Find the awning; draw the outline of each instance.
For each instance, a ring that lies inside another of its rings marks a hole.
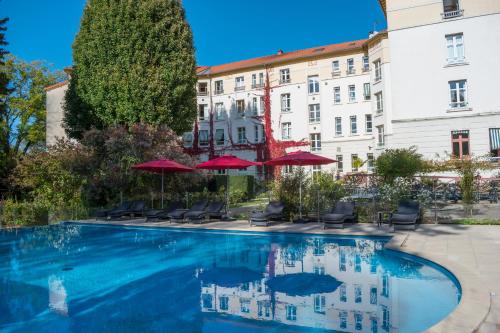
[[[500,149],[500,128],[491,128],[490,130],[489,128],[490,134],[490,144],[491,150],[496,150]]]

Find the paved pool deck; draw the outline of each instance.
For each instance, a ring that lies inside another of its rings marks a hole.
[[[371,224],[359,224],[347,226],[343,229],[331,229],[323,230],[322,225],[315,223],[299,224],[285,223],[272,225],[268,227],[251,227],[247,221],[217,222],[202,224],[189,224],[162,222],[146,222],[138,218],[137,220],[105,221],[86,220],[80,222],[134,226],[170,227],[183,228],[197,228],[221,230],[258,231],[271,231],[318,234],[367,235],[376,235],[393,236],[387,247],[420,256],[433,261],[445,267],[457,277],[461,284],[463,296],[459,306],[445,319],[431,328],[426,332],[447,333],[476,332],[481,333],[500,332],[500,226],[434,225],[420,225],[416,231],[403,231],[393,232],[386,226],[381,227]]]

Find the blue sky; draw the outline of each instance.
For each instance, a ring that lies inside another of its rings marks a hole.
[[[384,16],[376,0],[355,1],[351,0],[183,0],[188,19],[193,29],[198,62],[202,65],[213,65],[271,54],[280,49],[288,51],[364,38],[375,27],[380,30],[386,27]],[[78,29],[85,0],[0,0],[0,17],[9,17],[7,36],[9,51],[25,60],[44,60],[54,65],[54,69],[60,69],[71,64],[71,44]]]

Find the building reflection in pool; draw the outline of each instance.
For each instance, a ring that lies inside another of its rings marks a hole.
[[[393,312],[397,307],[397,299],[391,291],[395,286],[391,284],[394,275],[382,270],[379,264],[384,257],[376,254],[383,248],[383,241],[351,238],[330,240],[326,238],[310,238],[305,243],[271,244],[264,265],[259,251],[243,253],[234,253],[238,250],[230,247],[218,262],[213,263],[214,268],[201,268],[198,276],[201,282],[201,307],[203,312],[234,316],[252,320],[270,321],[288,325],[344,331],[379,332],[392,332],[391,328],[399,325],[393,321],[397,316]],[[249,281],[243,276],[240,284],[228,285],[223,281],[229,277],[220,274],[220,281],[203,279],[207,270],[217,269],[223,271],[224,267],[234,267],[234,260],[239,260],[238,266],[254,272],[260,272],[260,278]],[[329,290],[311,287],[313,280],[308,277],[313,274],[330,277],[333,284],[339,281],[337,285]],[[298,283],[283,286],[277,290],[270,288],[273,280],[285,276],[296,276]],[[406,267],[404,275],[418,274],[417,267]],[[305,277],[300,286],[300,276]],[[220,245],[216,251],[224,251]]]

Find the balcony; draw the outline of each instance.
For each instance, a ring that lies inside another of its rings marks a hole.
[[[340,70],[337,70],[332,72],[332,77],[340,77],[341,75],[341,74]]]
[[[365,73],[370,71],[370,67],[369,66],[365,66],[362,68],[362,72]]]
[[[459,17],[463,16],[464,10],[462,9],[458,9],[456,10],[446,11],[441,14],[443,19],[447,19]]]
[[[214,93],[216,95],[220,95],[224,93],[224,90],[222,89],[217,89],[219,90],[216,89]]]
[[[237,86],[233,89],[236,91],[243,91],[245,90],[245,86],[244,85],[242,86]]]
[[[251,88],[254,89],[262,88],[264,87],[264,83],[254,83],[256,84],[252,84]]]
[[[285,79],[280,79],[279,85],[280,84],[287,84],[291,82],[291,79],[289,78]]]
[[[346,74],[348,75],[352,75],[356,73],[356,70],[353,68],[346,70]]]
[[[199,96],[207,96],[208,94],[208,90],[204,90],[206,91],[198,91],[197,94]]]

